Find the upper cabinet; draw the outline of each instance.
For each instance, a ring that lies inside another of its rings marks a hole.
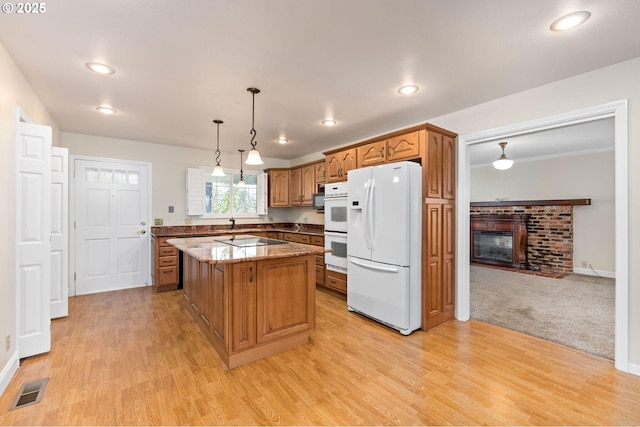
[[[267,171],[269,179],[269,207],[286,207],[290,205],[289,192],[289,177],[290,173],[289,169],[269,169]]]
[[[314,164],[315,166],[315,179],[316,183],[325,183],[326,181],[326,161],[322,161]]]
[[[356,148],[352,148],[336,152],[326,155],[326,183],[345,181],[347,180],[347,171],[357,168],[357,152]]]
[[[455,139],[447,135],[440,133],[427,130],[426,135],[426,188],[427,192],[426,197],[430,198],[455,199]]]
[[[316,185],[315,172],[316,168],[314,164],[309,165],[296,168],[290,170],[290,206],[312,206],[313,198],[313,194],[315,191]]]
[[[420,148],[421,144],[424,140],[424,130],[419,130],[362,145],[357,147],[357,165],[359,168],[381,164],[387,162],[393,162],[403,160],[412,159],[420,157],[421,152]]]

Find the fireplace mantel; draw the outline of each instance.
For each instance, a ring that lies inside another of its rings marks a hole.
[[[588,199],[568,199],[546,200],[528,200],[516,201],[510,200],[488,201],[471,202],[470,207],[485,207],[508,206],[558,206],[581,205],[591,205],[591,199],[587,198]]]

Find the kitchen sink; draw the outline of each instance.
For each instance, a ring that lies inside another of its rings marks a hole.
[[[244,238],[240,237],[238,238],[234,238],[222,240],[217,240],[218,242],[227,244],[232,245],[238,247],[244,247],[265,246],[272,245],[287,244],[288,242],[280,240],[258,237],[254,237]]]

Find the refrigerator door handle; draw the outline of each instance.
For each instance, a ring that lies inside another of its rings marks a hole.
[[[369,208],[369,217],[368,221],[369,227],[369,238],[371,249],[374,250],[375,243],[374,228],[374,221],[375,207],[374,209],[375,201],[375,180],[376,179],[372,178],[370,187]]]
[[[369,224],[368,220],[369,210],[370,185],[370,180],[366,189],[364,205],[362,214],[363,216],[363,232],[367,249],[371,249],[371,246],[369,232]]]
[[[367,264],[357,261],[353,258],[349,256],[349,261],[354,264],[362,267],[367,268],[374,270],[388,272],[396,273],[399,272],[399,269],[394,267],[384,267]]]

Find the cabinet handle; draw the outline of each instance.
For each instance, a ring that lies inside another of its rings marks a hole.
[[[250,267],[250,275],[249,282],[252,283],[253,281],[253,269],[254,268]]]

